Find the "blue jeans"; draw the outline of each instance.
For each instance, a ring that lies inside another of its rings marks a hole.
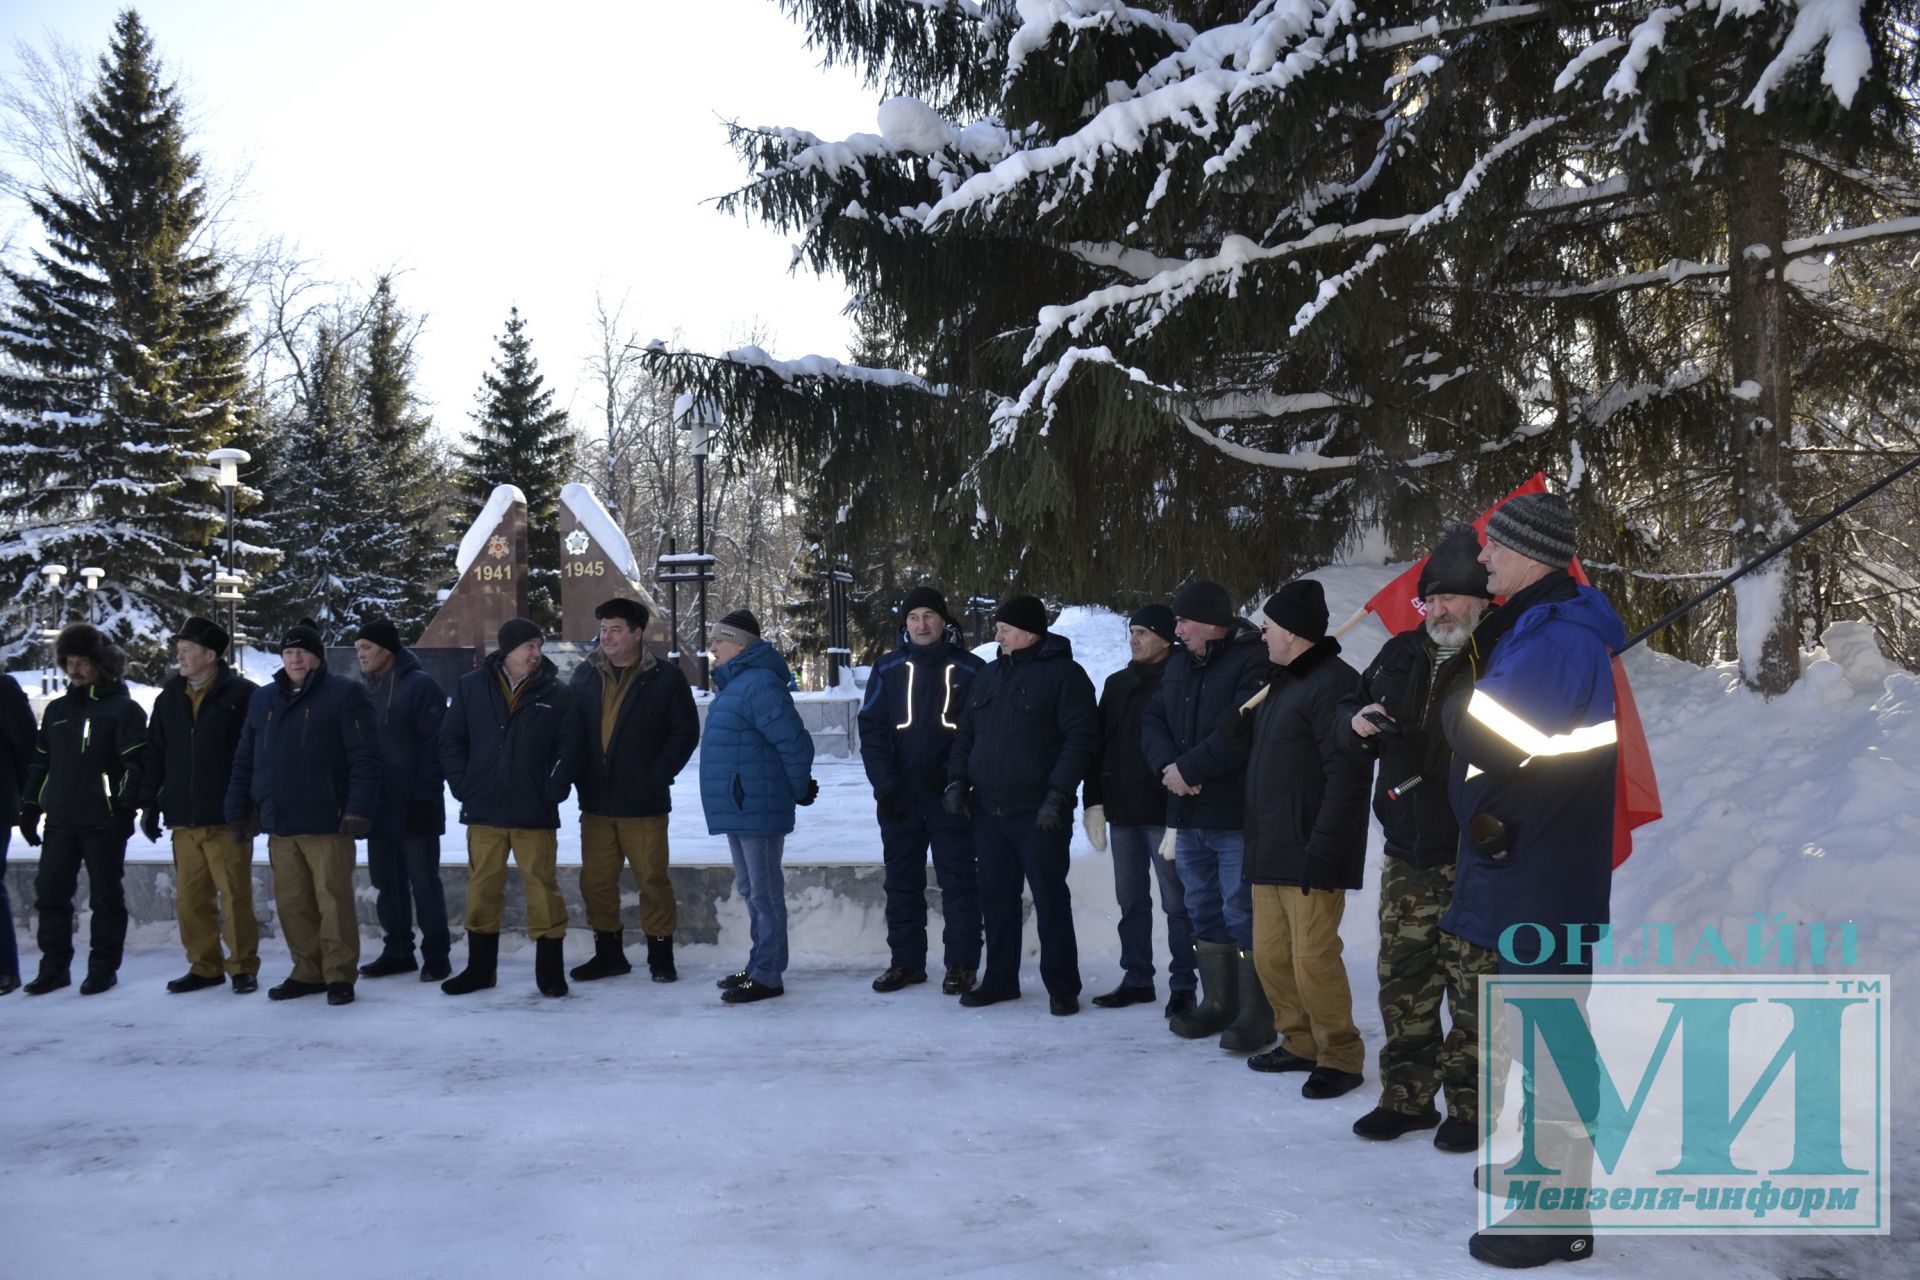
[[[1153,957],[1153,908],[1150,882],[1157,879],[1168,926],[1170,990],[1193,991],[1197,983],[1191,924],[1186,910],[1182,886],[1172,863],[1156,855],[1165,832],[1161,826],[1113,825],[1109,827],[1116,897],[1120,911],[1118,930],[1125,984],[1151,988],[1155,972]]]
[[[1235,943],[1245,952],[1252,948],[1252,919],[1251,892],[1243,877],[1244,835],[1240,830],[1181,828],[1176,839],[1176,863],[1194,938],[1196,942]]]
[[[414,951],[413,926],[416,915],[420,926],[420,951],[426,962],[447,962],[450,949],[450,930],[443,886],[439,876],[440,836],[407,836],[366,839],[366,855],[369,877],[377,894],[376,911],[384,933],[383,955],[412,958]]]
[[[735,873],[736,891],[748,907],[751,947],[746,973],[755,983],[771,987],[782,987],[782,976],[788,962],[787,919],[782,866],[784,836],[745,836],[731,834],[727,837]]]
[[[0,829],[0,974],[19,975],[18,946],[10,899],[6,886],[6,856],[12,832],[11,825]]]

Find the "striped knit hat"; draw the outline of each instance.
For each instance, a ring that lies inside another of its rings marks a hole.
[[[1495,512],[1487,525],[1487,538],[1523,555],[1556,568],[1564,568],[1577,554],[1575,519],[1565,499],[1557,494],[1530,493],[1513,497]]]

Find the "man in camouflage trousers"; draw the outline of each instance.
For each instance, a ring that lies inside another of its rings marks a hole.
[[[1485,568],[1476,561],[1480,543],[1470,526],[1457,525],[1436,546],[1420,576],[1425,621],[1389,640],[1363,674],[1359,691],[1341,710],[1341,735],[1351,753],[1379,759],[1373,805],[1385,835],[1378,972],[1385,1041],[1380,1057],[1381,1099],[1376,1109],[1353,1124],[1357,1136],[1384,1141],[1418,1130],[1435,1129],[1434,1145],[1445,1152],[1471,1152],[1479,1145],[1477,984],[1481,976],[1497,970],[1498,954],[1440,931],[1439,921],[1452,899],[1459,834],[1445,787],[1450,753],[1438,719],[1447,694],[1472,682],[1471,633],[1490,602]],[[1433,1103],[1443,1088],[1447,1105],[1444,1122]],[[1442,1001],[1448,1006],[1451,1026],[1442,1030]]]

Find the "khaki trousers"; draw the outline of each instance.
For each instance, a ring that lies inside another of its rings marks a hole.
[[[268,840],[269,858],[274,877],[277,916],[294,963],[292,977],[301,982],[351,985],[356,981],[360,944],[353,886],[355,845],[351,838],[339,835],[271,836]]]
[[[1298,886],[1253,885],[1253,950],[1256,969],[1274,1013],[1283,1048],[1327,1068],[1358,1073],[1364,1066],[1364,1048],[1352,1018],[1351,992],[1342,957],[1343,945],[1338,931],[1344,913],[1345,893],[1315,891],[1304,895]]]
[[[564,938],[568,919],[567,909],[557,885],[557,834],[556,830],[507,828],[471,824],[467,827],[469,871],[465,927],[468,933],[499,934],[504,913],[507,870],[509,852],[520,870],[525,890],[527,932],[533,939]]]
[[[623,864],[631,864],[639,892],[639,903],[643,932],[650,937],[671,937],[677,929],[677,905],[668,871],[667,816],[619,817],[581,814],[581,854],[580,889],[590,927],[599,934],[621,931],[619,877]]]
[[[194,975],[209,978],[259,972],[258,925],[253,908],[251,850],[234,842],[223,824],[172,829],[172,844],[176,877],[176,908],[180,937]],[[224,935],[226,957],[223,962],[221,944]]]

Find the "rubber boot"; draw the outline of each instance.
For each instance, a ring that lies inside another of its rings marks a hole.
[[[557,998],[569,994],[564,967],[564,938],[541,938],[536,940],[536,982],[542,996]]]
[[[1196,959],[1202,994],[1200,1001],[1192,1011],[1169,1019],[1169,1028],[1182,1038],[1196,1039],[1218,1035],[1234,1022],[1239,1008],[1237,969],[1239,950],[1233,942],[1217,943],[1201,941],[1195,945]]]
[[[673,936],[669,935],[660,936],[646,935],[647,951],[647,963],[652,981],[659,983],[670,983],[678,980],[673,951]]]
[[[1221,1036],[1219,1044],[1222,1049],[1238,1053],[1251,1053],[1264,1049],[1276,1040],[1274,1016],[1259,978],[1253,957],[1249,952],[1239,952],[1237,969],[1239,1009],[1235,1020]]]
[[[466,935],[468,946],[468,962],[462,972],[440,984],[442,991],[450,995],[461,995],[495,986],[499,941],[498,933],[470,933]]]
[[[592,958],[572,970],[570,976],[577,981],[590,981],[629,973],[632,967],[624,955],[624,936],[622,930],[609,932],[595,931],[595,950]]]

